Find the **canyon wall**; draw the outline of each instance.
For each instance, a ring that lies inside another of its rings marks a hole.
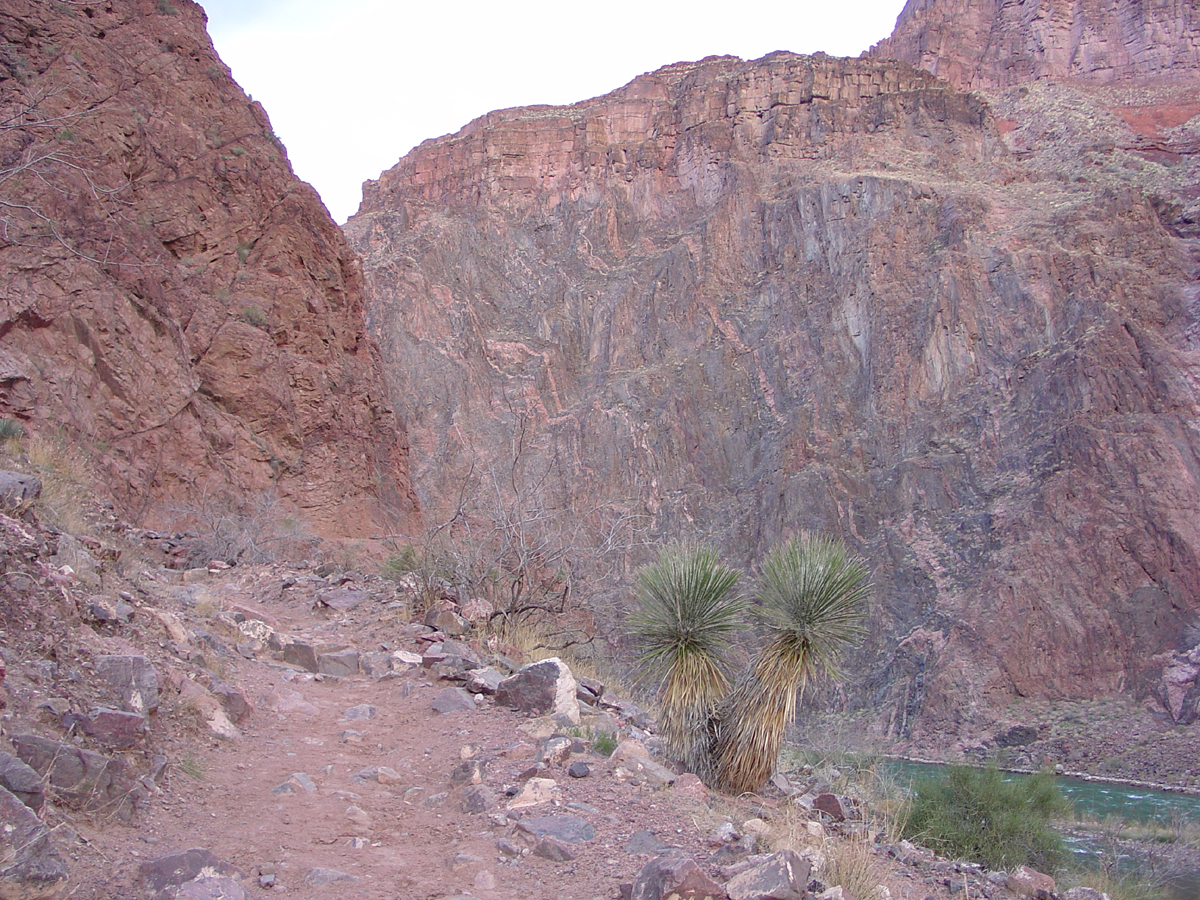
[[[88,452],[123,513],[138,520],[163,521],[188,508],[235,509],[254,498],[276,496],[299,508],[320,533],[352,535],[419,521],[408,475],[406,439],[385,396],[376,349],[365,332],[361,266],[311,187],[297,180],[262,108],[246,97],[212,49],[202,8],[188,0],[98,0],[94,4],[10,0],[0,12],[0,412],[39,434],[55,432]]]
[[[1133,149],[1109,141],[1067,178],[1022,142],[1050,129],[1046,117],[1017,121],[995,114],[985,100],[899,62],[775,54],[753,62],[724,57],[666,67],[583,104],[492,112],[453,135],[422,144],[365,189],[364,205],[345,229],[365,261],[371,325],[413,447],[414,478],[430,508],[449,504],[473,478],[535,482],[546,503],[586,514],[603,505],[640,518],[649,537],[710,536],[734,562],[749,566],[782,537],[809,529],[840,534],[872,563],[871,637],[847,667],[846,704],[874,710],[881,734],[921,743],[952,733],[969,743],[999,726],[1012,699],[1153,694],[1162,663],[1152,657],[1187,643],[1200,596],[1200,476],[1197,261],[1183,236],[1177,179],[1157,195],[1142,188],[1146,174],[1108,165]]]

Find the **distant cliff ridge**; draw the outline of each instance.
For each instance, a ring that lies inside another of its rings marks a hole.
[[[414,525],[417,511],[408,478],[406,440],[384,395],[377,351],[364,331],[362,277],[358,261],[310,187],[297,180],[261,106],[248,100],[211,48],[201,7],[189,1],[119,0],[87,6],[12,0],[0,14],[0,173],[0,413],[37,430],[59,430],[94,454],[107,486],[128,516],[164,518],[170,509],[208,504],[227,509],[267,494],[295,503],[326,534],[367,534],[385,519]]]
[[[880,732],[902,739],[987,736],[1011,700],[1161,693],[1162,654],[1183,646],[1199,611],[1200,553],[1196,262],[1186,233],[1187,138],[1168,135],[1182,168],[1165,168],[1133,153],[1146,140],[1103,104],[1075,130],[1055,129],[1057,94],[997,113],[982,99],[898,61],[776,54],[751,62],[725,57],[665,67],[586,103],[490,113],[451,136],[422,144],[366,188],[364,205],[345,230],[364,258],[371,319],[413,448],[415,482],[431,503],[451,496],[469,472],[501,469],[518,433],[543,490],[579,511],[607,501],[644,515],[656,537],[713,535],[736,561],[749,562],[782,537],[808,529],[838,533],[872,561],[875,592],[870,639],[848,669],[848,703],[876,710]]]
[[[1068,79],[1102,85],[1161,78],[1192,82],[1200,72],[1200,12],[1192,0],[1153,0],[1149,3],[1119,0],[908,0],[898,19],[893,34],[867,51],[874,57],[901,60],[931,72],[962,90],[1003,88],[1046,78]]]

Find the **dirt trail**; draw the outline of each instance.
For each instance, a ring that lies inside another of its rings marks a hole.
[[[406,606],[392,581],[353,574],[320,578],[313,570],[273,566],[193,574],[187,584],[162,572],[121,579],[106,575],[106,596],[128,596],[134,613],[130,622],[98,626],[64,615],[68,601],[81,608],[81,588],[70,588],[53,611],[54,590],[46,584],[39,627],[4,635],[9,659],[4,736],[28,731],[101,750],[84,734],[70,734],[38,704],[52,697],[68,697],[74,710],[120,702],[91,674],[98,655],[144,653],[155,667],[161,687],[160,705],[142,742],[122,754],[138,775],[152,770],[155,755],[168,762],[129,823],[53,806],[43,815],[72,870],[64,896],[85,900],[147,896],[137,877],[140,863],[192,847],[205,848],[242,871],[241,887],[252,897],[265,874],[268,890],[299,898],[523,898],[615,898],[655,854],[652,847],[629,846],[636,833],[651,830],[659,846],[676,846],[718,877],[713,834],[724,821],[769,820],[760,845],[800,840],[819,858],[821,839],[780,798],[703,796],[615,774],[616,763],[579,740],[568,757],[534,773],[545,739],[563,727],[499,706],[484,697],[474,709],[438,714],[430,702],[449,685],[431,668],[399,665],[383,677],[318,675],[280,660],[282,654],[245,637],[260,621],[285,638],[331,651],[352,647],[361,654],[420,650],[428,645],[408,623]],[[207,726],[187,682],[213,685],[213,675],[243,691],[253,710],[238,722],[236,739],[220,739]],[[545,816],[574,816],[595,831],[591,839],[565,844],[572,858],[544,858],[519,823]],[[875,865],[893,900],[914,900],[946,893],[922,871],[884,863],[881,851]],[[512,794],[532,774],[556,782],[549,802],[511,811]],[[338,590],[358,597],[353,609],[336,612],[317,599]],[[591,770],[585,777],[568,776],[567,767],[582,760]]]

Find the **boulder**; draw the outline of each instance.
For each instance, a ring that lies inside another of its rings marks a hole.
[[[317,672],[338,677],[352,677],[357,675],[359,671],[359,653],[353,649],[344,649],[338,651],[319,654],[317,658]]]
[[[1020,897],[1027,897],[1041,900],[1048,897],[1054,893],[1056,884],[1052,877],[1025,866],[1021,866],[1009,875],[1005,886],[1009,892]]]
[[[237,740],[241,733],[229,718],[220,700],[202,685],[185,677],[180,684],[180,703],[200,716],[213,734],[224,740]]]
[[[724,887],[731,900],[801,900],[805,895],[811,871],[810,863],[790,850],[783,850],[772,855],[768,860],[733,877]]]
[[[352,610],[371,597],[369,593],[344,588],[336,588],[331,590],[319,591],[316,597],[317,604],[339,611],[347,611]]]
[[[666,900],[670,898],[677,900],[726,900],[727,895],[724,889],[703,872],[692,858],[680,855],[659,856],[645,865],[639,873],[633,885],[631,900]]]
[[[96,673],[114,687],[120,695],[124,707],[127,711],[149,715],[157,710],[159,702],[159,683],[156,672],[146,657],[137,655],[112,655],[99,657],[95,664]]]
[[[0,788],[0,857],[0,900],[47,900],[58,895],[68,880],[68,867],[50,840],[50,832],[29,807],[8,790]]]
[[[244,874],[233,866],[220,860],[209,850],[202,848],[192,848],[144,861],[138,867],[138,881],[144,892],[156,900],[203,900],[211,899],[234,900],[238,895],[231,893],[216,893],[211,889],[229,891],[228,885],[220,884],[207,885],[198,883],[210,879],[230,879],[243,878]],[[193,885],[189,891],[181,890],[187,885]]]
[[[90,709],[88,715],[73,717],[85,733],[107,750],[125,750],[134,747],[144,738],[146,731],[146,718],[142,714],[100,707]]]
[[[42,483],[36,477],[6,470],[0,470],[0,509],[10,510],[17,507],[21,507],[36,500],[40,496],[42,489]]]
[[[28,734],[19,734],[10,737],[17,756],[46,779],[48,791],[66,807],[113,815],[122,820],[128,820],[137,799],[125,763],[119,758],[112,758],[50,739]]]
[[[568,666],[556,657],[524,666],[498,686],[495,696],[497,704],[522,711],[539,715],[550,713],[560,715],[573,724],[580,724],[580,711],[576,693],[576,682]]]
[[[475,711],[476,705],[470,693],[460,688],[446,688],[437,693],[431,703],[432,710],[440,714],[446,714],[459,711]]]
[[[538,841],[547,836],[566,843],[580,843],[592,840],[595,836],[595,829],[588,821],[577,816],[561,815],[551,815],[526,818],[517,822],[517,831]]]
[[[283,646],[282,657],[284,662],[298,667],[310,672],[318,672],[317,649],[306,642],[293,641]]]
[[[0,786],[14,795],[23,803],[35,812],[39,812],[44,804],[45,785],[40,774],[18,758],[6,752],[0,752]]]

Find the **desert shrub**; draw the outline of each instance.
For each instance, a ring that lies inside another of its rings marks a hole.
[[[941,854],[973,861],[995,869],[1007,869],[1020,865],[1029,865],[1040,871],[1052,872],[1066,860],[1061,838],[1051,825],[1051,819],[1068,813],[1070,806],[1055,784],[1052,773],[1044,772],[1024,778],[1007,780],[997,768],[952,767],[944,775],[917,779],[913,784],[913,804],[904,832],[906,837],[919,842]]]
[[[268,324],[267,317],[260,307],[251,305],[244,308],[242,314],[242,320],[246,323],[261,329],[266,329]]]
[[[18,422],[14,420],[6,418],[0,418],[0,443],[6,443],[10,441],[18,441],[24,438],[25,434],[23,426]]]
[[[641,568],[635,575],[638,609],[628,623],[641,651],[638,662],[648,676],[661,678],[659,727],[670,753],[689,770],[704,777],[710,769],[710,722],[715,705],[726,695],[729,684],[722,655],[730,637],[742,622],[742,605],[734,593],[739,573],[720,563],[716,551],[710,546],[679,544],[664,547],[656,561]]]

